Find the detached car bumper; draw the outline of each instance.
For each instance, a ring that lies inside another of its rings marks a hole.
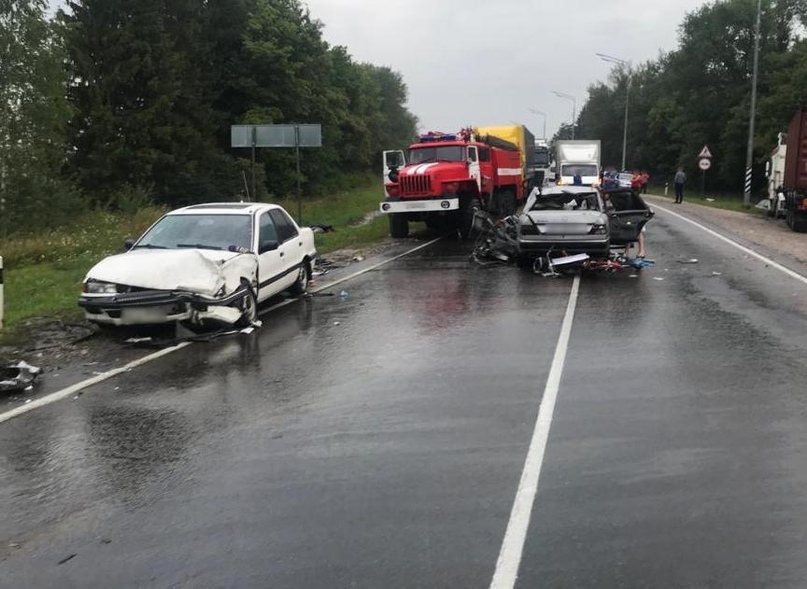
[[[231,307],[245,296],[248,290],[240,288],[229,295],[215,298],[188,292],[148,290],[131,293],[120,293],[112,295],[100,295],[84,294],[78,299],[78,304],[85,312],[85,316],[88,320],[96,323],[116,326],[161,324],[194,319],[203,319],[207,316],[212,319],[221,319],[230,315],[225,321],[229,322],[230,317],[234,322],[240,315],[240,311],[222,315],[221,308]]]

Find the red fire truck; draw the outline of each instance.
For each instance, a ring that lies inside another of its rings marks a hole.
[[[457,227],[463,237],[468,237],[472,230],[474,209],[478,208],[498,216],[512,214],[524,197],[524,188],[530,182],[518,146],[495,136],[480,134],[476,129],[468,128],[456,134],[432,132],[420,136],[419,141],[409,146],[407,162],[402,151],[384,151],[384,178],[386,198],[380,205],[381,212],[389,215],[391,237],[400,238],[408,235],[410,221],[423,221],[431,228]]]

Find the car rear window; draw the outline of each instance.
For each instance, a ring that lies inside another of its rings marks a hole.
[[[561,193],[544,194],[537,197],[530,210],[536,211],[547,210],[600,210],[600,205],[596,193],[576,193],[565,192]]]

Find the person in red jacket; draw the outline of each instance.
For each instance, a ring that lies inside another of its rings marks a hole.
[[[641,188],[641,180],[642,176],[638,170],[634,170],[631,181],[631,188],[638,192]]]
[[[647,194],[647,184],[648,186],[650,176],[647,170],[642,170],[641,175],[641,188],[640,192],[643,194]]]

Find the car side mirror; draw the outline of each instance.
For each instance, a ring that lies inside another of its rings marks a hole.
[[[261,254],[278,249],[279,245],[277,240],[265,240],[260,243],[259,252]]]
[[[128,251],[132,249],[136,241],[135,239],[130,238],[126,238],[124,241],[124,247],[125,251]]]

